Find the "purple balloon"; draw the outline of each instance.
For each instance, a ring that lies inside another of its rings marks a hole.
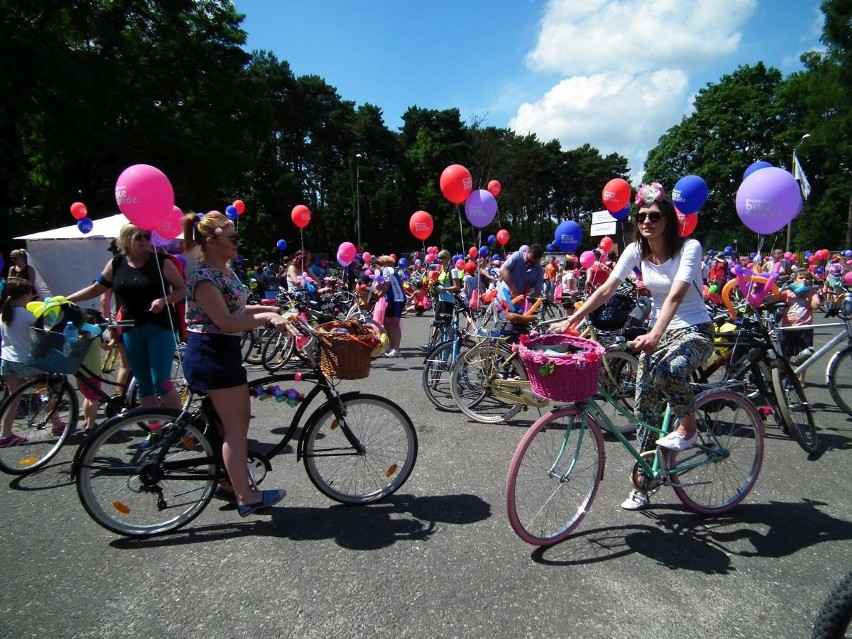
[[[781,229],[799,214],[803,203],[799,184],[789,172],[776,167],[767,167],[750,174],[740,185],[736,198],[736,210],[743,223],[751,230],[760,234],[771,234]]]
[[[750,175],[754,172],[764,168],[772,167],[772,164],[766,161],[757,161],[750,165],[744,172],[743,177],[743,181]]]
[[[490,224],[496,215],[497,211],[497,202],[494,196],[486,190],[479,189],[472,192],[467,198],[465,202],[465,213],[468,220],[475,228],[483,228]]]
[[[519,247],[518,251],[523,252],[525,252],[529,250],[529,246],[525,244]]]

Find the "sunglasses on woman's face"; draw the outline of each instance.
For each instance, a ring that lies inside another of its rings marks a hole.
[[[640,212],[636,214],[637,223],[642,224],[647,220],[653,223],[656,223],[662,220],[663,214],[660,212],[653,211],[646,213]]]
[[[144,241],[146,242],[151,240],[151,234],[147,233],[143,233],[141,234],[137,234],[133,236],[133,240],[138,242],[140,241]]]
[[[218,236],[218,239],[225,240],[229,240],[235,245],[237,245],[239,241],[237,236],[235,235],[231,235],[233,236]]]

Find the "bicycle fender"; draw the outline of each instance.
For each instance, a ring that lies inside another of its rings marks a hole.
[[[321,415],[324,414],[326,408],[330,408],[332,400],[327,400],[315,409],[310,415],[304,427],[301,432],[298,443],[296,452],[297,456],[296,458],[297,464],[304,456],[304,451],[306,439],[306,434],[310,432],[315,425]],[[351,391],[340,394],[340,399],[343,401],[363,395],[361,391]]]

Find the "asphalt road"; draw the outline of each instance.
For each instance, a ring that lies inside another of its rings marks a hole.
[[[669,489],[660,490],[647,512],[624,512],[617,507],[627,493],[628,458],[616,442],[608,442],[606,478],[591,511],[573,538],[542,552],[517,539],[506,520],[503,489],[508,462],[524,429],[537,415],[525,413],[511,425],[482,425],[431,408],[420,387],[421,357],[416,347],[425,340],[430,318],[404,318],[403,359],[376,361],[369,379],[345,384],[388,396],[406,409],[416,425],[420,442],[418,463],[408,483],[388,501],[367,507],[345,507],[331,502],[314,488],[292,451],[277,458],[264,486],[286,486],[289,495],[270,515],[244,520],[214,503],[184,530],[159,538],[127,541],[99,527],[82,511],[68,470],[75,445],[67,446],[53,464],[37,474],[20,479],[0,476],[0,578],[5,586],[0,608],[0,637],[186,637],[537,637],[809,637],[815,612],[830,589],[852,566],[852,475],[849,471],[852,419],[836,409],[814,370],[806,393],[816,411],[823,449],[810,457],[774,427],[768,427],[764,467],[754,490],[739,508],[723,516],[705,519],[684,509]],[[251,436],[269,442],[280,405],[266,401],[256,412]]]

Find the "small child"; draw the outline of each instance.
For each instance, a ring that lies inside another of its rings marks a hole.
[[[801,268],[795,275],[792,284],[781,292],[782,298],[786,305],[780,326],[804,326],[813,324],[813,311],[819,307],[820,299],[818,290],[813,286],[814,282],[813,274]],[[813,330],[807,330],[781,331],[781,345],[782,353],[786,358],[790,359],[804,350],[812,348],[813,342]],[[805,381],[803,373],[799,378],[804,386]]]
[[[0,338],[2,342],[2,349],[0,353],[0,375],[4,378],[10,394],[22,386],[29,379],[43,372],[26,364],[30,343],[30,329],[37,319],[25,306],[34,298],[33,288],[30,282],[21,278],[11,277],[7,280],[4,290],[5,297],[0,312]],[[9,405],[5,411],[0,429],[0,448],[5,448],[26,443],[27,438],[12,432],[14,418],[17,411],[17,402],[15,406]],[[52,419],[54,435],[61,435],[66,425],[54,414]]]

